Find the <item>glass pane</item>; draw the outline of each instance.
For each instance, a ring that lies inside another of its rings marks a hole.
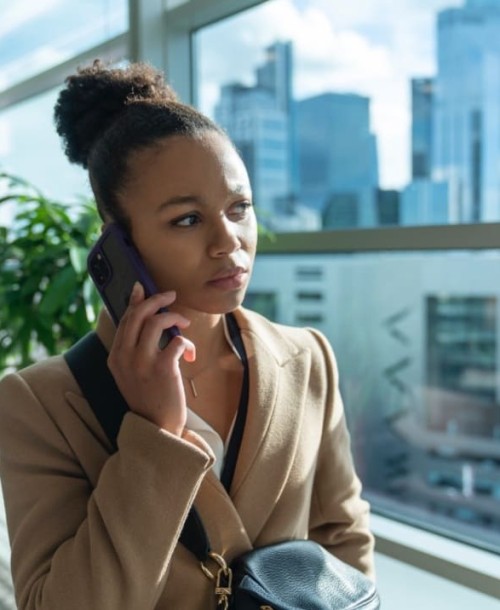
[[[279,231],[338,228],[487,222],[500,220],[500,183],[497,170],[500,165],[500,91],[497,78],[500,70],[500,14],[496,0],[407,0],[397,3],[378,0],[335,2],[328,0],[272,0],[194,33],[198,73],[199,106],[228,130],[248,165],[262,222]]]
[[[273,300],[276,320],[290,325],[312,325],[323,331],[331,341],[338,360],[341,384],[358,471],[375,509],[500,552],[500,291],[497,279],[500,274],[500,253],[490,251],[482,252],[291,255],[259,255],[251,285],[252,307]]]
[[[0,112],[0,170],[14,174],[30,182],[48,196],[70,202],[81,196],[90,196],[90,188],[86,173],[82,168],[70,164],[64,154],[59,136],[57,135],[53,121],[53,110],[59,89],[56,89]],[[8,211],[4,207],[0,207],[0,222],[5,221]]]
[[[128,2],[124,0],[88,0],[77,2],[68,2],[64,0],[42,0],[35,2],[31,0],[0,0],[0,56],[2,60],[0,68],[0,90],[36,74],[125,31],[128,27]]]

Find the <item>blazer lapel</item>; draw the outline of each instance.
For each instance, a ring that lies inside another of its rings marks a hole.
[[[249,361],[250,390],[247,419],[231,491],[231,498],[238,513],[247,530],[250,540],[254,541],[266,522],[286,482],[297,447],[307,390],[310,367],[310,352],[285,341],[268,323],[252,318],[239,309],[237,315]]]

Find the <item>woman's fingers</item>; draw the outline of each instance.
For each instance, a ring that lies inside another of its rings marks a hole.
[[[141,357],[154,358],[160,348],[159,345],[163,332],[176,325],[181,331],[189,326],[190,321],[180,314],[175,312],[161,312],[152,315],[144,321],[138,337],[136,340],[136,348]],[[168,342],[171,343],[172,339]]]
[[[168,370],[171,375],[181,374],[178,365],[180,359],[183,358],[190,363],[196,359],[196,349],[194,344],[189,340],[181,335],[180,335],[173,338],[158,358],[158,365],[162,371]]]
[[[194,344],[182,335],[174,336],[164,349],[160,349],[160,340],[163,332],[169,328],[176,326],[183,330],[189,326],[190,321],[177,312],[163,310],[174,302],[176,296],[174,291],[154,295],[146,299],[142,286],[136,286],[132,292],[129,305],[118,327],[114,342],[108,358],[108,364],[118,386],[131,410],[175,434],[181,434],[186,420],[186,402],[183,383],[180,371],[179,360],[183,358],[190,362],[195,360],[196,353]]]
[[[129,305],[118,326],[115,341],[117,345],[122,349],[129,349],[133,347],[138,343],[146,320],[153,317],[161,308],[166,308],[175,301],[176,295],[174,291],[170,291],[156,294],[146,299],[144,295],[144,288],[137,282],[132,292]],[[165,328],[175,325],[179,320],[176,322],[172,320]]]

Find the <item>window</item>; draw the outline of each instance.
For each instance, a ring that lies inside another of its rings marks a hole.
[[[375,510],[499,551],[500,545],[500,376],[498,372],[500,295],[496,280],[500,266],[500,255],[494,251],[475,253],[470,251],[436,252],[431,251],[342,254],[259,254],[251,288],[258,293],[274,288],[277,306],[276,319],[284,323],[316,326],[328,336],[335,350],[357,468]],[[275,277],[283,278],[277,286]]]
[[[500,185],[492,168],[500,162],[496,138],[500,99],[496,92],[496,72],[500,62],[500,14],[487,0],[444,0],[382,4],[375,0],[347,4],[316,0],[271,0],[197,30],[192,36],[196,54],[198,105],[225,127],[247,162],[262,223],[277,233],[278,246],[268,242],[256,262],[251,291],[276,294],[276,319],[283,323],[315,326],[327,335],[335,349],[357,467],[375,510],[499,552],[500,548],[500,456],[497,437],[500,418],[499,297],[496,280],[500,261],[497,251],[466,249],[472,227],[500,221]],[[282,143],[282,169],[266,164],[270,140]],[[450,233],[432,225],[457,225],[463,244],[442,247]],[[413,225],[427,225],[410,236]],[[429,250],[429,242],[436,243],[439,251]],[[404,243],[407,234],[414,247]]]
[[[35,2],[28,0],[16,0],[16,2],[4,2],[2,8],[2,18],[0,26],[0,55],[2,62],[0,69],[0,90],[11,86],[27,78],[54,66],[75,55],[127,30],[128,4],[125,0],[87,0],[83,2],[66,2],[62,0],[46,0]]]
[[[303,223],[291,219],[314,213],[317,222],[308,224],[310,230],[342,228],[492,222],[500,221],[500,186],[497,169],[500,163],[500,150],[495,143],[500,135],[500,100],[495,79],[500,65],[500,15],[495,4],[485,0],[436,0],[431,3],[411,2],[383,4],[375,0],[348,4],[321,0],[271,0],[252,9],[198,30],[194,37],[200,107],[225,127],[239,148],[263,149],[271,123],[275,134],[282,132],[284,162],[271,193],[263,195],[260,183],[262,172],[257,163],[249,170],[262,214],[262,222],[276,231],[289,231],[293,224],[303,231]],[[243,116],[252,121],[254,128],[244,132],[237,126]],[[289,202],[284,213],[282,201]]]
[[[1,139],[0,164],[3,170],[28,180],[49,196],[68,201],[74,200],[78,196],[91,195],[86,174],[82,168],[70,164],[64,154],[61,141],[56,132],[53,121],[53,111],[59,89],[40,95],[0,112],[0,127]]]
[[[245,299],[245,307],[258,311],[269,319],[276,320],[277,306],[277,295],[275,292],[271,292],[251,290],[247,292]]]
[[[124,0],[89,0],[73,3],[60,0],[41,0],[37,2],[19,0],[15,2],[2,2],[0,25],[0,172],[8,172],[30,182],[46,195],[71,204],[75,199],[91,195],[88,180],[83,169],[69,164],[63,152],[61,143],[53,125],[53,109],[59,89],[67,75],[77,67],[98,56],[107,61],[117,62],[126,57],[129,3]],[[0,607],[5,610],[15,609],[15,602],[10,573],[10,552],[3,506],[3,498],[0,492]],[[7,225],[13,209],[0,204],[0,225]]]

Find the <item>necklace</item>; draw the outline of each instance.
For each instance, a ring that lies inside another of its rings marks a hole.
[[[196,387],[195,383],[195,379],[205,372],[213,363],[209,362],[198,371],[195,375],[189,376],[181,372],[182,377],[188,384],[190,388],[192,394],[194,398],[198,398],[199,394]]]
[[[181,372],[182,377],[188,384],[190,388],[193,398],[198,398],[199,394],[196,387],[195,383],[195,379],[199,377],[203,373],[211,366],[213,366],[214,362],[213,360],[209,360],[195,375],[189,376]],[[229,345],[232,351],[236,354],[239,359],[241,359],[241,357],[234,345],[233,339],[230,332],[228,330],[226,324],[226,317],[224,317],[224,331],[225,343]]]
[[[183,375],[183,377],[188,383],[190,387],[194,398],[196,398],[198,397],[198,393],[194,382],[194,378],[188,377]]]

